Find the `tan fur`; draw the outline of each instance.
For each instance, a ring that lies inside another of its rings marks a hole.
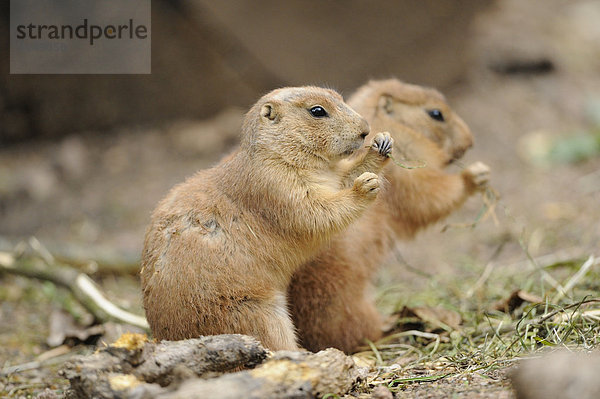
[[[157,206],[146,234],[141,271],[144,307],[155,338],[175,340],[211,334],[240,333],[254,336],[272,350],[297,349],[296,338],[287,307],[286,291],[293,272],[317,252],[330,237],[352,223],[376,197],[379,187],[377,175],[366,172],[349,182],[348,178],[368,165],[374,173],[381,169],[387,158],[380,148],[391,141],[389,135],[377,134],[371,148],[349,161],[342,158],[365,145],[364,138],[369,130],[367,122],[344,103],[337,92],[314,87],[277,89],[261,98],[247,114],[244,122],[240,148],[211,169],[201,171],[173,189]],[[318,104],[329,113],[328,117],[314,118],[308,110]]]
[[[372,278],[378,267],[389,255],[398,239],[410,239],[421,229],[445,217],[462,205],[465,200],[487,182],[489,169],[481,163],[473,164],[460,174],[448,174],[444,169],[452,160],[460,158],[472,144],[472,134],[463,120],[450,109],[442,95],[436,91],[390,79],[371,82],[361,87],[347,102],[370,122],[372,132],[388,130],[394,140],[394,158],[423,161],[427,167],[408,170],[392,163],[386,165],[383,176],[390,183],[370,208],[342,234],[336,237],[325,250],[295,274],[288,291],[292,315],[302,346],[314,351],[332,346],[351,353],[366,339],[375,340],[381,336],[382,320],[370,296]],[[445,122],[434,121],[426,112],[438,108],[444,116]],[[355,156],[361,157],[360,150]]]

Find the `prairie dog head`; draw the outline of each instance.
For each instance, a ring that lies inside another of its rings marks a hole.
[[[252,151],[259,151],[264,155],[281,158],[292,165],[300,167],[316,165],[323,162],[331,162],[350,154],[362,146],[369,131],[369,126],[365,119],[347,105],[336,91],[308,86],[277,89],[262,97],[251,109],[246,116],[243,129],[242,146]]]
[[[395,79],[372,81],[358,89],[348,102],[356,110],[367,117],[374,129],[387,130],[394,136],[394,126],[408,126],[421,134],[441,149],[448,156],[447,163],[462,157],[467,149],[471,147],[473,143],[472,133],[466,124],[448,105],[443,95],[435,90],[405,83]]]

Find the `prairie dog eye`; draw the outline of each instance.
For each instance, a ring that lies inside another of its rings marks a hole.
[[[443,115],[441,111],[438,109],[432,109],[426,111],[431,118],[438,121],[442,122],[445,120]]]
[[[321,106],[317,105],[309,109],[309,111],[313,117],[317,118],[321,118],[329,116],[325,109]]]

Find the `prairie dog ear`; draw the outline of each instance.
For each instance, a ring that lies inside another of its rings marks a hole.
[[[379,99],[378,102],[378,108],[382,110],[388,114],[391,114],[393,111],[393,99],[390,95],[386,94],[382,94]]]
[[[279,116],[275,104],[268,102],[270,103],[266,103],[261,107],[260,112],[261,117],[262,117],[272,122],[276,122],[279,120]]]

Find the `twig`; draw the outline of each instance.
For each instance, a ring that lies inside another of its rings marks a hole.
[[[28,243],[24,242],[20,242],[17,246],[31,247],[48,263],[52,263],[58,261],[89,273],[103,274],[136,275],[139,271],[139,257],[133,254],[119,251],[109,247],[92,245],[85,245],[85,246],[68,243],[44,242],[44,245],[39,244],[36,238],[31,238]],[[17,247],[10,247],[6,245],[0,245],[0,250],[12,252],[17,255]]]
[[[47,264],[51,264],[55,262],[55,259],[48,249],[43,245],[41,243],[36,237],[30,237],[28,241],[31,248],[35,250],[38,254]]]
[[[16,392],[28,389],[40,387],[47,385],[43,382],[38,382],[40,383],[33,383],[21,385],[14,388],[9,391],[8,394],[9,397],[13,396]]]
[[[40,361],[31,361],[33,362],[29,362],[18,365],[12,366],[7,366],[3,367],[0,371],[0,376],[10,375],[21,371],[26,371],[39,368],[43,365]]]
[[[68,353],[71,352],[71,348],[67,345],[62,345],[57,347],[56,347],[49,350],[37,356],[36,359],[37,361],[42,362]]]
[[[88,273],[101,274],[127,274],[134,275],[139,273],[139,255],[116,250],[114,248],[97,245],[78,245],[73,243],[45,241],[43,245],[34,237],[30,238],[27,242],[21,241],[15,244],[0,236],[0,251],[5,251],[13,253],[17,257],[22,254],[29,248],[33,248],[37,255],[43,258],[46,263],[53,263],[57,261],[64,263]]]
[[[73,351],[64,345],[53,349],[37,357],[35,361],[25,363],[11,366],[6,365],[0,369],[0,376],[5,376],[24,371],[34,370],[45,366],[49,366],[61,363],[77,354],[77,351]],[[60,348],[60,352],[56,350]],[[68,353],[64,351],[68,349]]]
[[[102,322],[111,320],[136,326],[149,331],[149,326],[145,318],[122,310],[108,300],[87,275],[57,261],[48,264],[38,257],[24,255],[18,258],[9,252],[0,252],[0,271],[53,282],[55,284],[69,289],[76,299],[98,320]]]

